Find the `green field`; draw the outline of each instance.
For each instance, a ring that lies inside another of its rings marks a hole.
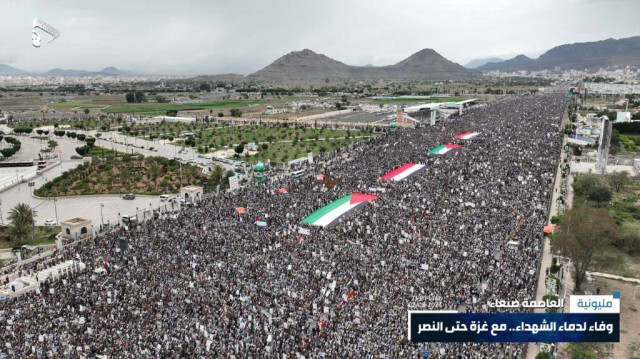
[[[461,97],[445,97],[437,98],[433,97],[435,98],[423,99],[400,98],[394,99],[375,99],[374,101],[378,103],[387,104],[394,103],[405,103],[409,104],[418,103],[423,103],[446,102],[457,102],[462,101],[468,99]]]
[[[267,100],[255,99],[243,99],[234,100],[230,99],[220,100],[209,100],[198,103],[186,104],[157,103],[151,102],[131,104],[116,104],[103,109],[102,112],[107,113],[150,113],[162,115],[168,110],[184,111],[189,110],[223,109],[236,107],[240,108],[252,105],[264,105],[276,103],[280,103],[299,100],[299,97],[284,97],[280,99],[271,99]]]
[[[229,100],[188,104],[180,105],[182,104],[158,103],[142,103],[129,105],[115,106],[111,106],[102,110],[104,113],[129,113],[154,112],[172,110],[182,111],[191,110],[195,110],[216,109],[225,108],[242,107],[255,104],[260,105],[265,105],[269,103],[273,103],[273,101],[263,100],[249,100]]]
[[[108,105],[92,104],[88,103],[72,102],[60,102],[56,103],[53,103],[49,105],[50,107],[57,108],[73,108],[77,107],[84,108],[101,108],[106,106]]]

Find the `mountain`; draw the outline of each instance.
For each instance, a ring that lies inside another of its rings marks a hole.
[[[97,74],[107,76],[116,76],[131,75],[131,73],[129,72],[118,70],[117,68],[113,67],[107,67],[96,73]]]
[[[65,70],[58,68],[54,68],[42,74],[44,76],[81,76],[87,74],[88,72],[84,70]]]
[[[260,70],[247,76],[250,79],[268,81],[279,81],[283,82],[296,81],[304,81],[323,80],[327,79],[338,80],[347,79],[352,77],[351,72],[355,66],[350,66],[321,54],[319,54],[307,49],[300,51],[294,51],[279,58],[271,64]]]
[[[56,76],[54,77],[63,76],[120,76],[133,75],[129,72],[121,71],[114,67],[107,67],[97,72],[91,72],[84,70],[65,70],[58,68],[52,69],[40,75],[44,76]]]
[[[494,57],[490,57],[492,58],[487,58],[475,59],[464,65],[465,68],[471,69],[475,69],[488,63],[498,63],[503,61],[505,60],[500,58]]]
[[[300,51],[295,51],[283,56],[264,68],[246,77],[251,80],[271,82],[302,82],[331,80],[335,81],[346,80],[379,80],[383,79],[394,80],[404,79],[409,80],[434,80],[455,79],[477,77],[480,73],[473,70],[466,69],[461,66],[446,59],[432,49],[425,49],[416,53],[394,65],[377,67],[373,66],[351,66],[330,58],[322,54],[318,54],[308,49]]]
[[[380,69],[384,69],[391,73],[390,79],[402,79],[407,80],[418,79],[425,80],[456,79],[476,77],[479,74],[473,70],[467,69],[456,63],[450,61],[442,56],[433,49],[424,49],[392,66],[381,67]]]
[[[477,68],[477,70],[484,71],[492,71],[496,70],[505,71],[515,71],[525,69],[535,63],[535,60],[528,57],[522,54],[521,54],[511,59],[496,63],[490,62]]]
[[[619,66],[635,66],[640,67],[640,36],[636,36],[617,40],[612,38],[601,41],[567,44],[552,48],[534,60],[529,59],[524,61],[518,57],[500,63],[483,65],[477,70],[486,71],[500,70],[504,71],[527,70],[531,71],[544,70],[552,70],[558,68],[563,70],[570,69],[582,70],[587,69],[596,70],[600,68]]]
[[[7,76],[22,75],[27,74],[27,72],[13,67],[8,65],[2,64],[0,64],[0,76]]]

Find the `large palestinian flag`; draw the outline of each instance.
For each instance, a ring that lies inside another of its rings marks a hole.
[[[356,208],[366,205],[369,201],[377,199],[376,195],[363,194],[361,193],[355,192],[350,195],[341,198],[319,209],[303,219],[300,223],[305,223],[318,226],[327,227],[332,227],[338,224],[340,218]]]
[[[444,154],[453,149],[464,147],[462,145],[452,144],[443,144],[429,151],[428,154]]]
[[[412,163],[407,163],[402,166],[392,171],[381,176],[381,180],[388,180],[399,181],[408,177],[416,173],[425,167],[425,165]]]
[[[478,135],[480,133],[474,132],[466,132],[455,136],[455,139],[463,140],[467,140],[472,138]]]

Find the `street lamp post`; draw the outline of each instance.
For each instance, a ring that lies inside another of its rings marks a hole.
[[[100,203],[101,217],[101,230],[104,225],[103,209],[104,205],[103,203]]]
[[[35,241],[35,213],[33,207],[32,210],[32,241]]]
[[[58,219],[57,208],[57,204],[56,206],[57,200],[58,199],[54,198],[54,205],[56,220],[56,225],[59,225]]]

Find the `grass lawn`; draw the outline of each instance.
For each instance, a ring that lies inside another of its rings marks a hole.
[[[253,163],[270,161],[272,165],[280,165],[294,159],[305,157],[308,152],[312,152],[316,155],[344,147],[352,143],[360,141],[360,139],[349,138],[351,139],[328,140],[310,141],[301,141],[294,145],[291,143],[273,143],[267,144],[268,148],[266,150],[259,146],[259,150],[257,154],[249,157],[241,157],[242,160]]]
[[[162,123],[153,125],[145,126],[147,133],[155,135],[176,137],[183,131],[195,132],[201,137],[195,140],[194,146],[201,153],[207,153],[231,148],[243,142],[250,143],[258,143],[258,154],[248,157],[241,157],[248,162],[255,163],[259,161],[265,162],[270,159],[272,163],[279,164],[294,159],[306,156],[307,152],[312,152],[317,155],[326,151],[332,151],[377,134],[362,130],[349,130],[315,129],[287,127],[264,127],[251,125],[243,126],[223,126],[215,124],[189,124]],[[179,139],[172,143],[178,146],[186,146],[185,140]]]
[[[55,243],[55,239],[50,239],[50,237],[53,237],[61,231],[61,226],[35,226],[35,239],[33,240],[30,239],[24,244],[33,246],[49,244]],[[0,242],[0,249],[12,248],[16,246],[14,243],[7,241],[3,232],[2,236],[3,238]]]
[[[299,142],[308,139],[343,137],[348,136],[371,136],[372,132],[361,130],[352,130],[348,131],[342,130],[283,127],[268,127],[255,125],[233,126],[218,124],[209,124],[205,123],[191,124],[167,122],[151,124],[137,125],[130,130],[136,135],[148,138],[148,136],[170,136],[176,138],[183,132],[195,132],[200,138],[196,140],[196,147],[203,146],[217,147],[226,146],[243,142],[266,142],[293,141],[297,138]]]
[[[108,157],[121,156],[125,154],[123,152],[111,149],[100,147],[92,147],[86,157]]]
[[[209,100],[196,103],[182,104],[152,102],[131,104],[113,105],[103,109],[102,112],[107,113],[147,113],[151,112],[155,113],[160,112],[164,113],[168,110],[176,110],[180,111],[231,108],[235,107],[240,108],[252,105],[263,105],[293,101],[297,99],[296,97],[284,97],[281,99],[271,99],[267,100],[255,99],[249,99],[235,100],[229,99],[219,100]]]

